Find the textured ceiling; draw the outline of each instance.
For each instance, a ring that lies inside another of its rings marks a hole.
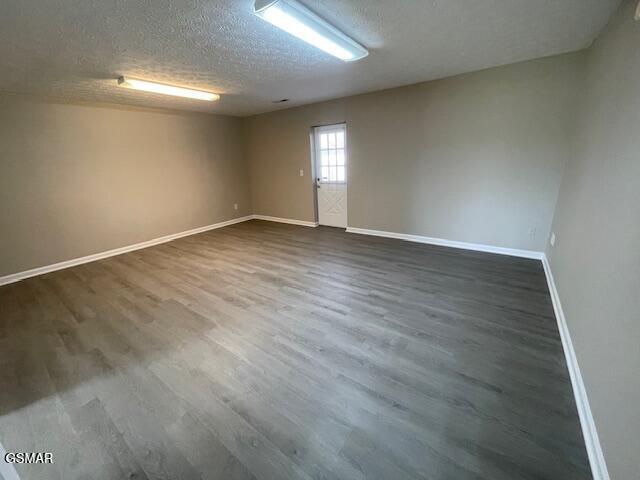
[[[588,47],[619,4],[619,0],[302,0],[305,4],[370,49],[370,56],[360,61],[346,64],[280,31],[253,15],[251,0],[0,0],[0,91],[32,93],[77,101],[102,102],[246,115],[327,99],[398,86]],[[119,74],[214,91],[224,95],[219,102],[209,103],[131,91],[115,86]],[[280,98],[292,99],[283,105],[271,102]]]

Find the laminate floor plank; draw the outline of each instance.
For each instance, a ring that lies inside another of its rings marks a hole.
[[[0,287],[0,440],[7,451],[52,451],[54,464],[16,465],[22,479],[369,479],[489,480],[589,479],[590,472],[570,382],[543,269],[539,261],[350,234],[330,227],[309,228],[258,221],[250,221]]]

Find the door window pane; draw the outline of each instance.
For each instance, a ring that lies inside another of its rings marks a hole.
[[[346,183],[346,132],[342,126],[337,125],[330,127],[320,127],[315,134],[315,140],[317,160],[317,176],[321,182],[332,183]]]

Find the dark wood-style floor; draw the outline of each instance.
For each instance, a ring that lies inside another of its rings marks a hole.
[[[349,234],[327,227],[309,228],[253,221],[0,287],[0,441],[7,451],[53,452],[53,465],[16,466],[23,479],[310,479],[587,479],[590,475],[572,392],[541,264],[536,261]]]

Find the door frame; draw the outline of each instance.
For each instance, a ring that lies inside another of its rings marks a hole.
[[[317,170],[318,164],[318,149],[316,145],[316,131],[320,131],[323,129],[329,129],[332,127],[340,126],[344,128],[345,134],[345,187],[347,191],[346,213],[347,217],[347,228],[348,226],[348,207],[349,203],[348,198],[349,172],[349,151],[348,128],[346,121],[339,121],[326,124],[313,125],[309,130],[310,146],[311,169],[312,175],[312,186],[314,209],[315,223],[320,225],[318,197],[318,181],[317,183],[318,174]]]

